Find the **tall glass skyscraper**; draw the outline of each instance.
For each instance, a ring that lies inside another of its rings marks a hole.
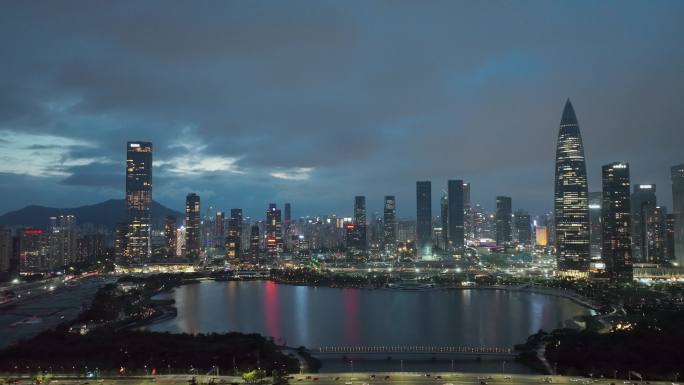
[[[495,216],[496,226],[496,240],[497,246],[512,242],[512,233],[511,229],[512,215],[512,198],[505,196],[496,196],[496,212]]]
[[[151,251],[150,235],[152,195],[152,142],[127,142],[126,184],[126,202],[127,222],[126,247],[125,255],[128,263],[142,263],[150,257]]]
[[[365,196],[355,196],[354,205],[354,227],[352,237],[352,247],[356,249],[356,251],[361,252],[365,251],[367,248],[367,225],[366,202]]]
[[[631,196],[631,213],[632,249],[634,261],[641,262],[653,262],[648,255],[648,245],[649,241],[648,237],[647,224],[649,215],[654,211],[657,205],[656,192],[656,184],[636,184],[633,188],[633,192]]]
[[[578,123],[572,104],[568,98],[563,111],[558,136],[556,158],[554,204],[555,240],[558,268],[562,275],[584,275],[589,270],[590,262],[590,244],[588,198],[587,178],[584,151]]]
[[[390,256],[395,256],[396,252],[396,245],[397,239],[396,235],[397,231],[396,212],[396,200],[394,196],[384,196],[383,237],[383,241],[385,252]]]
[[[200,255],[200,235],[201,217],[200,196],[194,193],[191,193],[186,196],[185,215],[185,255],[192,260],[196,260]]]
[[[432,257],[432,218],[431,185],[431,181],[417,181],[416,186],[417,212],[416,233],[416,245],[418,257],[422,259]]]
[[[684,164],[681,164],[671,167],[671,173],[673,204],[672,208],[674,220],[674,257],[679,266],[684,266]]]
[[[602,166],[603,202],[602,206],[603,246],[603,259],[606,264],[606,271],[610,274],[611,278],[628,282],[632,280],[631,224],[631,212],[630,185],[629,164],[617,162]]]
[[[447,185],[448,193],[448,229],[449,247],[452,249],[461,249],[464,245],[464,239],[465,235],[464,230],[464,184],[462,180],[449,180]]]
[[[234,208],[230,212],[230,217],[228,223],[228,229],[225,244],[226,254],[226,258],[233,261],[241,259],[242,223],[243,225],[242,209]]]

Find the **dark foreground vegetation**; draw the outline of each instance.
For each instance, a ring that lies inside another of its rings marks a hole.
[[[299,361],[282,353],[272,341],[257,334],[243,334],[239,333],[196,335],[161,333],[128,330],[116,331],[110,328],[100,328],[84,335],[71,332],[65,327],[61,327],[56,330],[46,332],[0,351],[0,371],[15,372],[37,371],[39,367],[65,373],[73,372],[80,373],[97,368],[101,372],[123,372],[131,374],[151,373],[153,370],[160,374],[171,373],[190,373],[194,371],[203,374],[218,366],[221,373],[241,373],[259,368],[269,374],[276,370],[292,372],[299,371]]]
[[[517,347],[521,352],[521,358],[525,361],[533,361],[536,357],[536,348],[542,344],[546,346],[545,356],[550,366],[555,368],[558,374],[577,375],[612,378],[629,378],[631,373],[634,380],[634,371],[647,379],[673,380],[676,373],[684,373],[684,311],[672,311],[652,309],[647,309],[642,313],[614,326],[609,333],[599,333],[592,328],[582,331],[570,329],[559,329],[549,333],[541,331],[529,338],[526,344]]]
[[[260,373],[266,375],[299,371],[299,361],[291,356],[284,354],[272,339],[256,334],[246,334],[236,333],[197,335],[162,333],[136,330],[142,325],[163,317],[176,316],[172,301],[164,301],[151,299],[155,294],[187,283],[197,282],[198,274],[160,274],[147,277],[123,277],[117,283],[104,286],[96,294],[90,306],[82,312],[73,323],[60,325],[54,330],[44,332],[30,339],[23,340],[0,351],[0,372],[22,374],[48,371],[78,375],[94,374],[148,374],[185,373],[204,374],[210,371],[226,374]],[[303,356],[314,370],[321,365],[317,360]]]

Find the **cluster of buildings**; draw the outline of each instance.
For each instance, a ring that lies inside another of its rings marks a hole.
[[[416,181],[416,220],[397,219],[397,199],[391,195],[384,196],[382,213],[375,213],[369,218],[364,195],[354,197],[353,217],[345,218],[334,215],[293,219],[291,203],[285,203],[283,211],[274,203],[268,204],[263,221],[245,217],[239,207],[223,213],[209,206],[203,213],[201,197],[194,193],[187,194],[183,218],[172,216],[164,218],[163,228],[152,228],[152,167],[153,147],[151,142],[127,142],[125,213],[124,220],[116,226],[112,249],[108,249],[103,234],[79,235],[75,218],[69,215],[52,218],[49,229],[23,229],[14,234],[8,230],[0,230],[0,273],[13,270],[12,261],[18,261],[18,271],[27,273],[52,271],[76,262],[91,262],[106,255],[114,256],[119,264],[132,265],[164,261],[181,261],[192,263],[222,260],[230,263],[261,262],[295,258],[308,259],[312,253],[335,253],[351,259],[384,261],[458,259],[478,248],[486,247],[494,251],[537,248],[556,255],[558,275],[576,278],[595,276],[618,280],[632,280],[634,268],[684,266],[684,164],[671,167],[673,203],[670,210],[657,201],[655,184],[632,184],[628,162],[615,162],[602,166],[602,191],[589,192],[583,145],[578,122],[572,105],[568,99],[562,114],[556,149],[554,203],[553,212],[533,218],[524,210],[513,211],[512,197],[496,196],[496,211],[490,214],[470,199],[471,184],[459,179],[448,180],[440,196],[439,213],[432,215],[432,181]]]
[[[106,236],[102,233],[77,227],[75,215],[60,215],[49,218],[49,225],[47,229],[33,228],[22,228],[12,229],[0,228],[0,277],[6,278],[20,274],[27,275],[49,273],[62,273],[67,266],[78,264],[92,264],[111,256],[111,250],[107,248]]]

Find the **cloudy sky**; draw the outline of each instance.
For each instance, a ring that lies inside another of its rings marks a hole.
[[[512,195],[514,209],[523,208],[535,214],[551,209],[555,142],[563,103],[570,96],[578,115],[586,152],[591,191],[600,191],[600,165],[613,161],[630,162],[633,183],[657,183],[660,203],[671,207],[669,167],[684,161],[684,2],[680,1],[222,1],[181,2],[163,1],[67,1],[35,2],[6,0],[0,13],[0,196],[0,213],[30,204],[69,207],[123,197],[126,140],[148,140],[154,143],[154,198],[179,210],[188,191],[198,192],[205,203],[224,209],[243,207],[248,215],[261,217],[268,202],[292,202],[294,216],[333,213],[351,215],[354,194],[366,194],[370,211],[380,211],[383,195],[396,195],[400,216],[415,217],[415,180],[432,180],[435,208],[448,178],[472,182],[472,200],[492,209],[496,195]]]

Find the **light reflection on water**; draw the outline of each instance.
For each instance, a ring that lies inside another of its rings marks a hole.
[[[309,347],[349,345],[434,345],[508,347],[521,342],[541,328],[547,330],[556,328],[566,320],[590,311],[567,299],[534,293],[497,290],[446,290],[412,291],[322,288],[285,285],[262,281],[242,282],[207,282],[182,286],[159,297],[176,299],[178,317],[149,326],[151,330],[175,332],[202,333],[235,331],[260,333],[272,337],[278,342],[294,346],[303,345]]]

